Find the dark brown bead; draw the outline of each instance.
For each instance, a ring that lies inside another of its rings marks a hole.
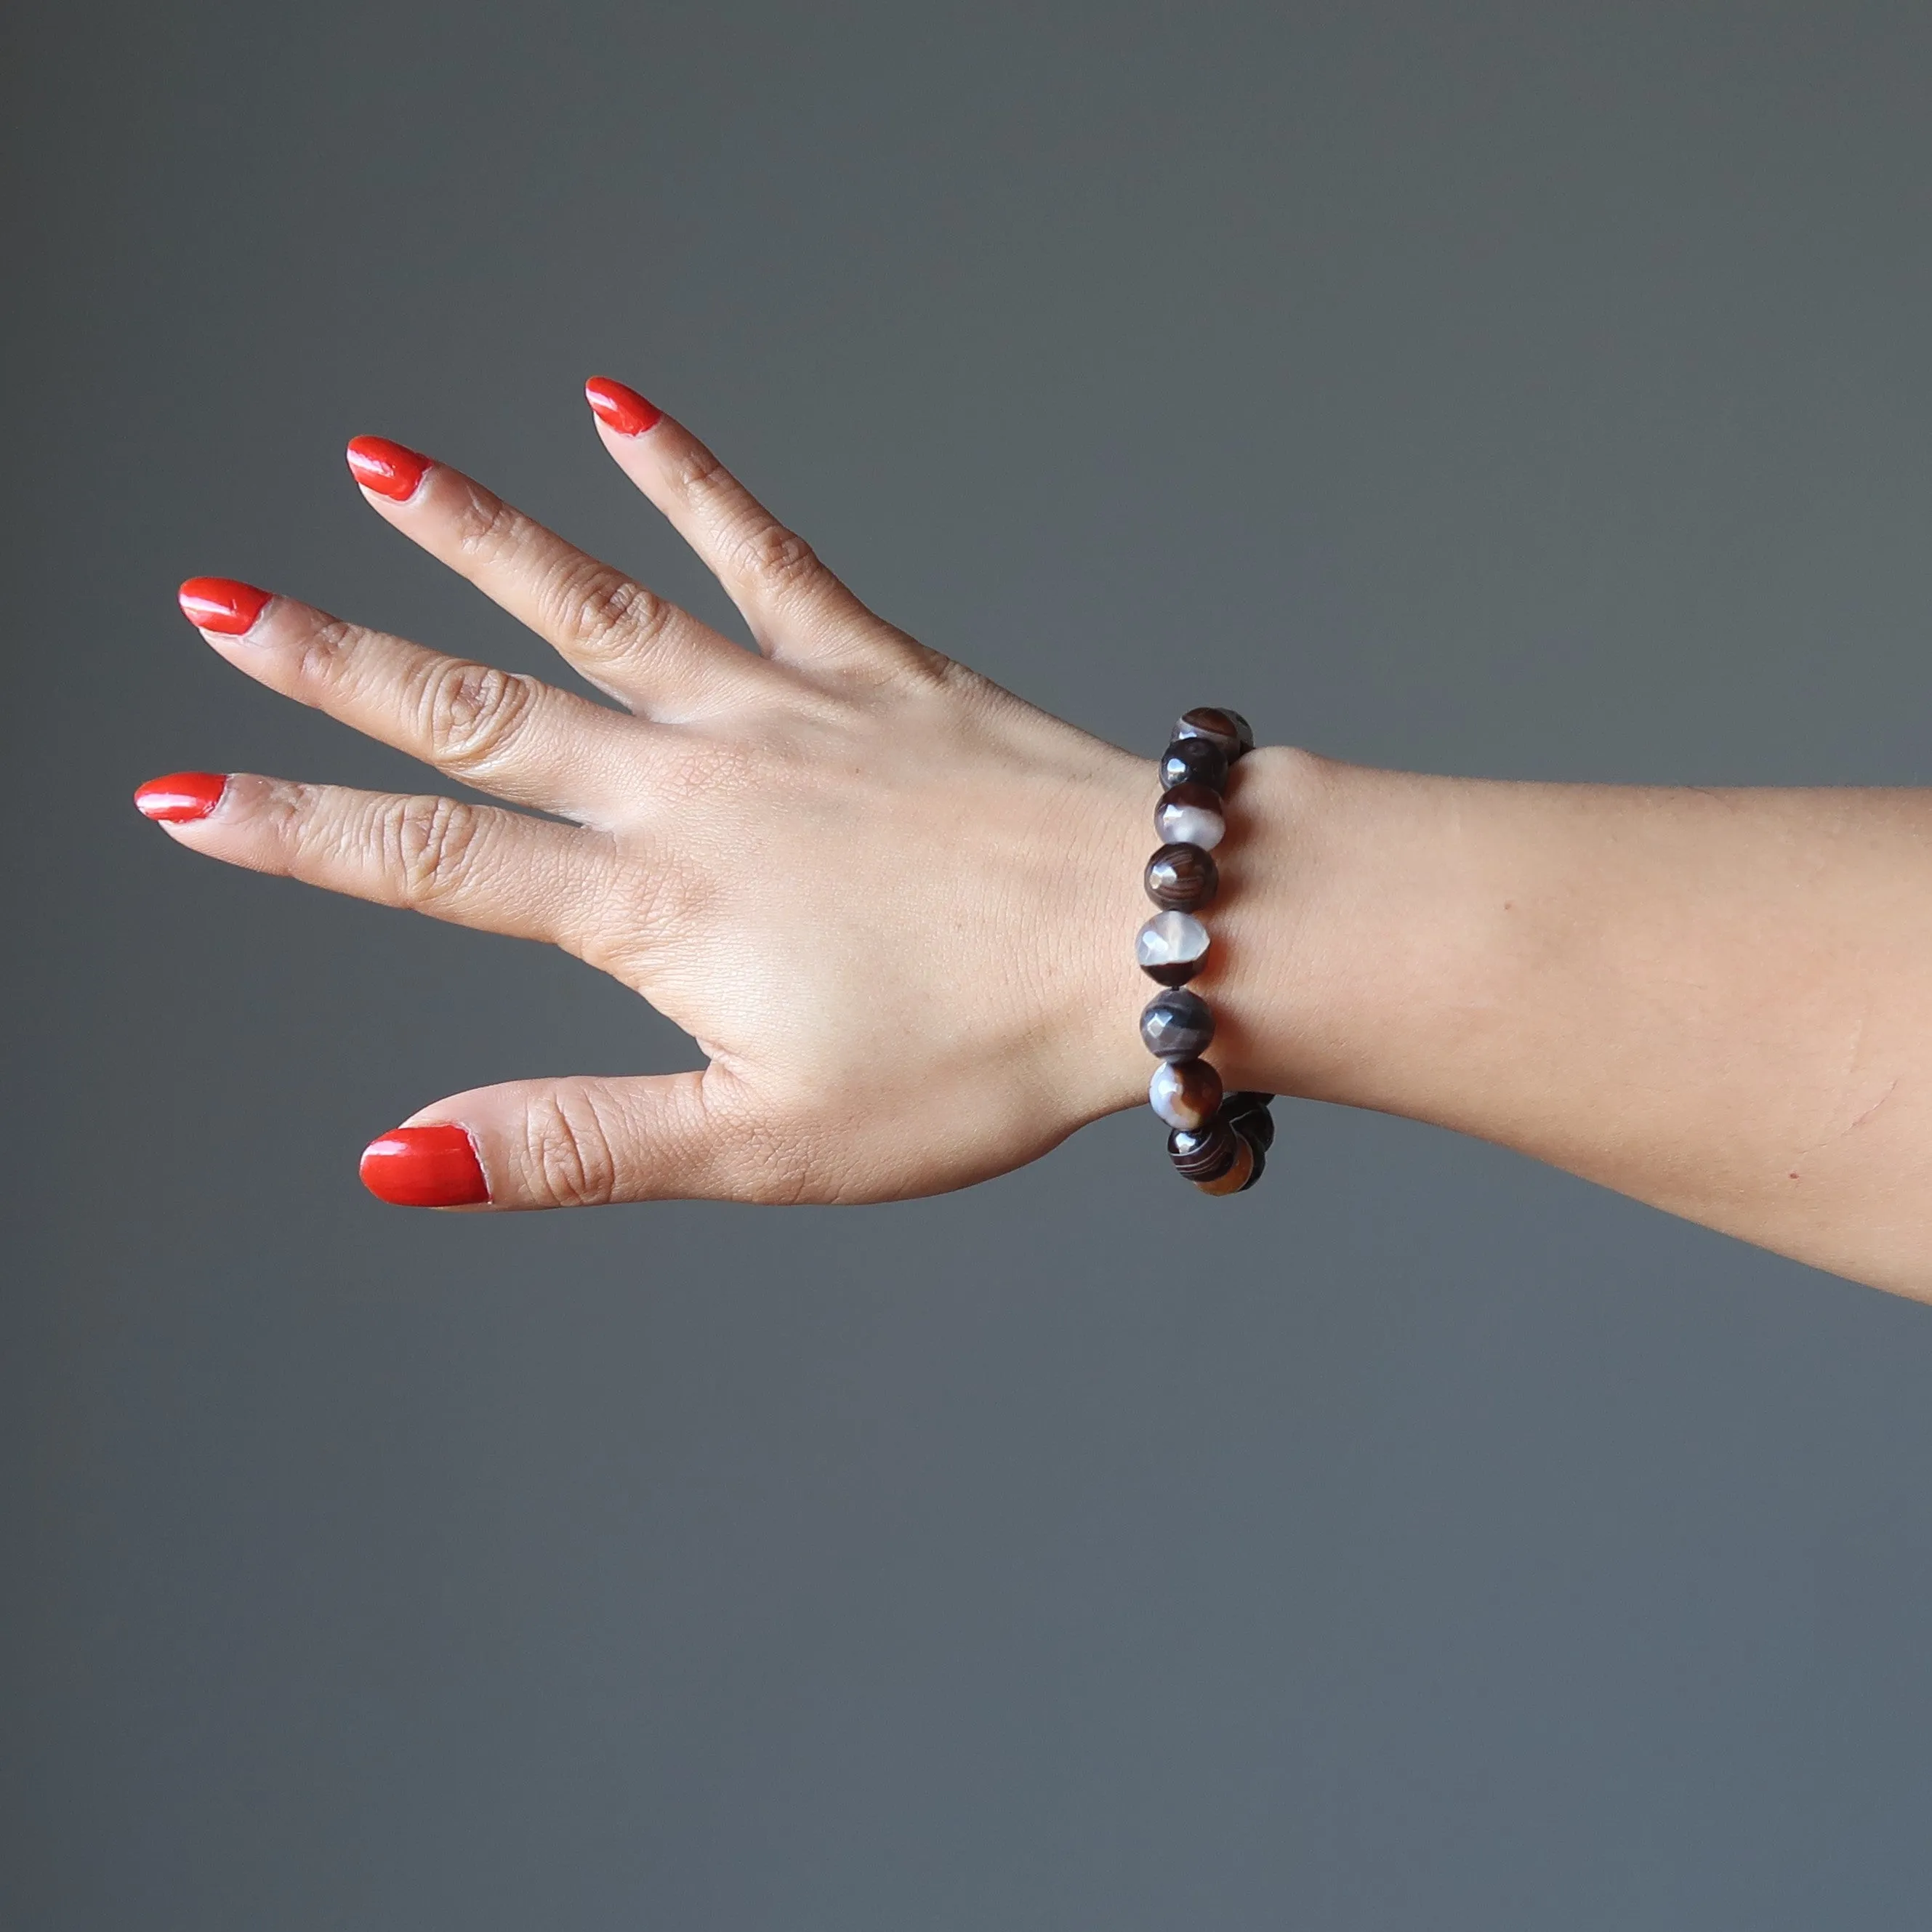
[[[1151,980],[1164,986],[1180,986],[1198,975],[1204,962],[1196,960],[1142,967],[1141,970]]]
[[[1275,1125],[1269,1106],[1272,1096],[1245,1090],[1228,1094],[1223,1100],[1221,1117],[1254,1141],[1258,1152],[1265,1154],[1273,1144]]]
[[[1160,782],[1164,791],[1186,783],[1204,784],[1218,794],[1225,788],[1228,769],[1228,756],[1220,745],[1203,736],[1176,739],[1167,748],[1160,765]]]
[[[1162,993],[1150,1001],[1144,1010],[1140,1022],[1142,1036],[1149,1051],[1165,1060],[1197,1058],[1212,1043],[1214,1031],[1214,1015],[1205,1001],[1198,995],[1180,988]]]
[[[1176,740],[1194,736],[1207,739],[1220,746],[1231,763],[1253,748],[1255,742],[1251,727],[1240,713],[1222,707],[1198,707],[1184,713],[1172,734]]]
[[[1185,1179],[1196,1183],[1215,1180],[1227,1173],[1238,1158],[1238,1142],[1233,1130],[1218,1119],[1198,1130],[1174,1130],[1168,1136],[1168,1152],[1176,1171]]]
[[[1191,911],[1210,902],[1218,889],[1218,871],[1210,854],[1192,845],[1169,844],[1160,848],[1147,863],[1144,884],[1149,898],[1165,909]]]

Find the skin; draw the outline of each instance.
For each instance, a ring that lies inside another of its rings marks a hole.
[[[566,949],[622,981],[695,1037],[710,1060],[702,1073],[515,1082],[452,1096],[404,1124],[460,1123],[478,1150],[494,1210],[674,1198],[832,1202],[902,1198],[964,1186],[1032,1160],[1090,1120],[1144,1101],[1150,1065],[1133,1020],[1152,988],[1131,962],[1156,784],[1152,766],[1034,708],[874,616],[674,420],[636,436],[597,425],[608,453],[720,579],[758,646],[748,652],[440,465],[406,502],[363,493],[378,514],[541,634],[612,704],[434,652],[277,596],[244,635],[201,634],[236,668],[484,793],[555,816],[236,775],[211,815],[166,830],[208,856]],[[1381,772],[1264,747],[1235,767],[1204,993],[1219,1018],[1213,1058],[1228,1084],[1384,1110],[1492,1139],[1678,1214],[1874,1286],[1931,1299],[1932,800],[1918,792],[1676,790],[1491,783]]]

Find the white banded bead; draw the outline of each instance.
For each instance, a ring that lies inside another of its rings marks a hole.
[[[1180,986],[1198,973],[1210,945],[1210,935],[1204,925],[1192,914],[1177,910],[1163,910],[1148,920],[1138,931],[1135,944],[1136,962],[1142,971],[1162,986]]]
[[[1172,1128],[1199,1130],[1214,1118],[1222,1098],[1222,1084],[1216,1070],[1208,1062],[1198,1059],[1161,1061],[1149,1082],[1149,1102],[1156,1114]]]
[[[1220,812],[1202,806],[1178,802],[1163,802],[1157,809],[1155,822],[1157,836],[1165,843],[1192,844],[1204,850],[1211,850],[1221,842],[1226,834],[1226,821]]]

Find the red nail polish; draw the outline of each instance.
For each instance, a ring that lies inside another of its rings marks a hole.
[[[404,1206],[445,1208],[486,1203],[490,1196],[473,1144],[465,1128],[453,1124],[398,1128],[372,1142],[362,1156],[359,1177],[369,1191],[386,1202]]]
[[[270,593],[241,581],[215,578],[194,578],[182,584],[177,596],[183,613],[197,628],[237,636],[249,631],[272,597]]]
[[[396,442],[380,437],[359,436],[350,441],[346,453],[349,466],[360,485],[392,500],[405,501],[414,495],[433,464],[431,460]]]
[[[646,433],[662,419],[664,412],[635,391],[608,377],[598,376],[590,379],[584,386],[586,400],[599,419],[620,434],[632,437]]]
[[[229,782],[226,775],[188,771],[151,779],[140,787],[134,795],[137,808],[149,819],[164,822],[181,822],[202,819],[214,811]]]

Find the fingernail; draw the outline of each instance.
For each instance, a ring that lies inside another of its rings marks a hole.
[[[360,435],[350,441],[346,453],[349,466],[360,485],[390,500],[404,502],[414,495],[432,466],[432,460],[387,439]]]
[[[586,400],[598,418],[620,434],[634,437],[647,431],[662,418],[663,412],[637,392],[608,377],[597,376],[589,379],[585,386]]]
[[[182,584],[177,596],[184,615],[200,629],[238,636],[249,631],[271,598],[271,593],[238,580],[207,577],[191,578]]]
[[[226,775],[185,771],[154,778],[140,786],[133,797],[138,809],[149,819],[164,822],[190,821],[206,818],[219,802],[228,782]]]
[[[490,1196],[475,1148],[466,1130],[458,1124],[399,1127],[372,1142],[361,1156],[360,1178],[370,1192],[387,1203],[413,1207],[446,1208],[486,1203]]]

